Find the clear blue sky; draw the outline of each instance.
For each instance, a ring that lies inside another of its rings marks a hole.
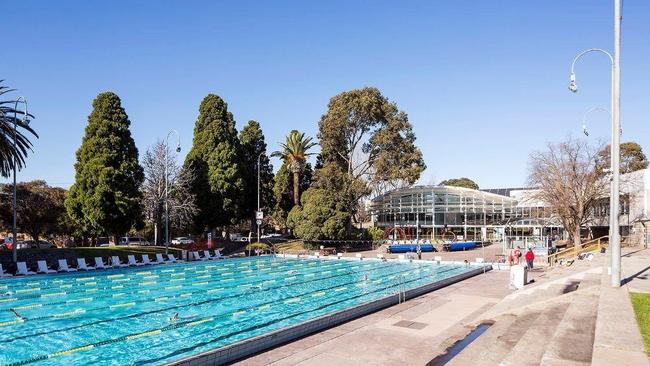
[[[0,79],[27,97],[31,111],[38,117],[32,123],[41,136],[25,170],[19,173],[19,180],[42,178],[54,185],[68,187],[74,180],[74,155],[80,143],[93,98],[101,91],[112,90],[120,96],[132,123],[132,132],[141,155],[149,145],[173,128],[180,130],[184,155],[189,149],[199,103],[207,93],[215,93],[226,99],[240,129],[250,118],[260,121],[271,149],[294,127],[315,137],[318,121],[332,95],[355,87],[376,86],[410,116],[428,167],[420,181],[425,184],[460,176],[472,177],[483,187],[519,186],[525,184],[529,152],[571,135],[580,136],[583,111],[594,106],[609,107],[609,65],[606,58],[596,54],[583,59],[577,69],[580,92],[574,96],[567,89],[570,62],[579,50],[592,47],[613,48],[612,1],[521,0],[477,1],[215,1],[22,1],[3,4],[0,26],[3,37]],[[627,0],[624,6],[622,66],[622,107],[623,141],[634,139],[650,150],[650,132],[648,95],[650,47],[649,1]],[[591,140],[609,139],[608,117],[597,113],[591,116]]]

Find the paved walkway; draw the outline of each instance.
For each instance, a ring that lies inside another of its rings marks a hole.
[[[424,365],[443,353],[457,341],[464,338],[476,325],[486,320],[493,322],[492,326],[452,360],[448,365],[620,365],[649,366],[627,291],[650,292],[650,250],[624,249],[622,263],[625,285],[618,289],[610,287],[606,269],[608,258],[603,254],[596,254],[593,261],[575,261],[572,266],[549,269],[538,269],[529,275],[536,281],[524,289],[514,292],[507,288],[509,273],[505,271],[492,271],[389,308],[254,356],[237,364],[242,365]]]
[[[553,268],[539,275],[535,284],[510,295],[474,321],[475,325],[489,319],[494,324],[484,334],[453,358],[449,366],[471,364],[477,366],[508,365],[555,365],[584,366],[593,365],[650,366],[641,339],[627,289],[644,290],[649,289],[645,274],[650,264],[650,251],[625,249],[622,265],[626,286],[612,289],[607,273],[608,255],[596,254],[593,261],[576,261],[573,266]]]
[[[650,292],[650,249],[625,249],[623,253],[621,269],[624,285],[620,288],[611,288],[610,279],[605,270],[602,276],[602,283],[599,300],[598,313],[593,351],[593,365],[602,366],[610,365],[633,366],[649,366],[648,357],[644,351],[644,347],[628,292]]]
[[[507,288],[508,273],[501,271],[491,271],[386,309],[268,351],[240,362],[239,365],[379,365],[424,365],[436,356],[438,346],[451,336],[455,332],[468,332],[462,327],[479,314],[484,312],[512,291]]]

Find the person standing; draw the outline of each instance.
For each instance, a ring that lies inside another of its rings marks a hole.
[[[515,262],[515,264],[519,264],[520,263],[520,259],[522,255],[521,251],[519,246],[518,245],[514,251],[513,250],[513,255]]]
[[[527,264],[528,269],[531,270],[533,269],[533,264],[535,256],[531,248],[529,248],[525,255],[525,257]]]

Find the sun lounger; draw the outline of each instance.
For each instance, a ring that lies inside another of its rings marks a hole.
[[[223,259],[230,258],[230,256],[226,256],[221,254],[220,249],[216,249],[215,251],[215,255],[212,257],[215,259]]]
[[[145,264],[141,262],[137,262],[134,255],[129,255],[127,256],[128,262],[126,263],[130,266],[142,266]]]
[[[205,261],[209,260],[209,258],[203,257],[200,256],[198,252],[199,251],[196,251],[192,252],[192,253],[194,257],[194,260]]]
[[[164,264],[171,263],[170,261],[166,261],[164,257],[163,258],[162,253],[156,253],[156,261],[153,263]]]
[[[66,259],[62,259],[58,260],[59,269],[57,270],[60,272],[76,272],[77,270],[77,269],[69,267]]]
[[[124,267],[128,267],[128,265],[126,264],[122,264],[120,261],[119,256],[112,256],[111,259],[111,266],[114,267],[120,268]]]
[[[2,266],[2,264],[0,264],[0,278],[5,277],[11,277],[14,275],[5,272]]]
[[[111,268],[111,266],[107,264],[104,264],[102,257],[95,257],[95,268],[98,269],[107,269]]]
[[[178,261],[173,254],[167,254],[168,258],[168,263],[174,263]]]
[[[56,273],[57,271],[48,268],[46,261],[42,260],[39,260],[37,263],[38,268],[37,271],[38,273],[42,273],[46,274],[51,273]]]
[[[95,269],[96,268],[92,266],[88,266],[86,263],[85,258],[79,258],[77,259],[78,263],[78,266],[77,266],[79,270],[84,270],[86,271]]]
[[[35,275],[36,273],[37,272],[29,271],[25,262],[17,262],[17,268],[16,275]]]
[[[147,265],[152,265],[159,264],[156,262],[152,262],[150,259],[148,254],[143,254],[142,257],[142,264]]]
[[[216,256],[212,256],[209,251],[210,250],[205,250],[203,251],[204,255],[204,258],[206,258],[210,260],[218,259],[217,258]]]
[[[170,261],[166,261],[161,253],[156,253],[156,261],[152,262],[158,264],[167,264],[172,262]]]

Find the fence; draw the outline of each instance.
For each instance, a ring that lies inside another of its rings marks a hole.
[[[555,266],[560,259],[568,258],[577,256],[581,253],[597,251],[600,251],[602,248],[607,246],[609,237],[607,236],[603,236],[586,242],[578,246],[574,246],[555,253],[551,255],[549,255],[548,260],[550,266]]]
[[[305,240],[304,243],[306,248],[310,250],[317,250],[321,247],[328,248],[335,248],[343,252],[355,252],[359,251],[376,250],[387,242],[383,240],[376,241],[370,240]]]

